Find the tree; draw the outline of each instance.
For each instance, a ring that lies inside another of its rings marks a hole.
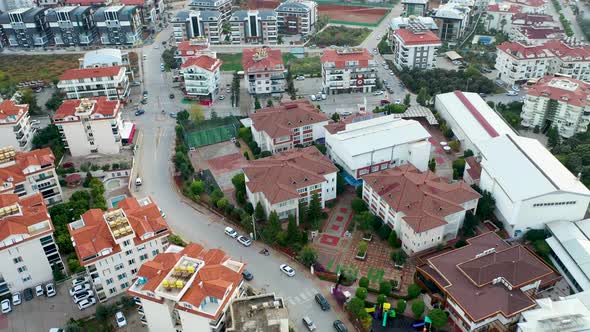
[[[408,287],[408,298],[412,299],[418,297],[418,296],[421,292],[421,288],[417,284],[413,284]]]
[[[273,106],[273,102],[272,99],[268,99],[266,105],[266,107],[271,107]]]
[[[382,294],[379,294],[377,297],[377,302],[380,307],[381,305],[382,307],[383,303],[387,302],[387,298],[386,295]]]
[[[367,297],[368,293],[367,288],[361,287],[359,287],[356,289],[355,296],[358,298],[362,300],[365,300]]]
[[[365,308],[364,300],[361,299],[357,297],[351,298],[347,305],[348,310],[354,315],[358,317],[360,312],[365,312],[364,308]]]
[[[366,211],[363,212],[355,215],[353,218],[354,223],[356,224],[359,230],[364,231],[368,230],[370,227],[372,219],[373,221],[373,216],[370,212]]]
[[[336,112],[332,114],[331,119],[336,122],[340,121],[340,117],[339,113]]]
[[[222,198],[216,201],[216,205],[218,209],[223,210],[229,205],[229,202],[227,198]]]
[[[400,266],[405,264],[407,257],[407,256],[403,250],[394,250],[396,251],[392,251],[390,256],[396,265]]]
[[[416,98],[417,103],[422,106],[426,106],[429,104],[430,98],[428,91],[425,87],[420,88],[420,89]]]
[[[257,96],[255,96],[254,105],[254,109],[256,110],[262,108],[261,104]]]
[[[425,303],[421,300],[414,300],[412,303],[411,309],[414,315],[417,319],[421,318],[425,310]]]
[[[309,204],[307,213],[308,215],[308,221],[311,225],[310,226],[314,229],[318,229],[319,225],[319,223],[322,213],[321,204],[318,193],[314,193],[311,199]]]
[[[462,177],[464,172],[465,166],[465,160],[461,158],[454,160],[452,164],[453,172],[453,179],[458,179]]]
[[[409,93],[405,95],[403,104],[407,106],[410,106],[411,102],[411,93],[410,95]]]
[[[203,108],[198,104],[192,104],[190,108],[189,115],[190,119],[193,123],[198,124],[204,121],[205,118]]]
[[[318,254],[316,249],[309,245],[305,245],[301,250],[299,254],[299,259],[304,265],[309,266],[310,266],[316,262],[318,258]]]
[[[559,145],[560,141],[559,133],[558,132],[557,127],[551,127],[547,132],[548,142],[549,143],[547,143],[549,147],[554,147],[558,145]]]
[[[268,224],[264,227],[262,234],[263,234],[263,238],[269,243],[273,244],[276,240],[277,235],[279,232],[281,228],[280,227],[279,219],[278,215],[276,211],[272,211],[269,216]]]
[[[299,223],[303,225],[307,228],[308,228],[308,215],[307,210],[308,206],[300,202],[298,206],[299,212]]]
[[[389,245],[393,248],[399,248],[400,246],[400,242],[395,230],[392,230],[390,233],[388,240]]]
[[[190,115],[190,113],[185,110],[183,110],[177,113],[177,120],[180,122],[184,122],[189,119]]]
[[[428,166],[429,170],[434,173],[436,170],[436,160],[433,158],[429,161]]]
[[[245,181],[245,177],[244,173],[239,173],[232,177],[232,183],[234,186],[236,191],[246,191]]]
[[[462,232],[465,237],[471,237],[475,235],[475,230],[479,222],[479,221],[471,212],[467,212],[465,216],[465,218],[462,229]]]
[[[359,283],[359,287],[369,288],[368,287],[370,282],[368,278],[364,276],[360,278]]]
[[[441,329],[442,328],[446,325],[448,320],[448,316],[446,312],[444,310],[438,309],[434,309],[429,311],[428,316],[432,321],[432,326],[437,329]]]
[[[133,298],[129,296],[125,295],[126,296],[122,296],[118,302],[118,304],[119,304],[125,309],[135,308],[136,304]]]
[[[289,242],[289,243],[294,244],[299,242],[300,240],[300,233],[297,226],[296,220],[294,215],[289,215],[288,221],[287,234],[287,238]]]
[[[396,309],[397,313],[402,314],[404,313],[407,305],[407,302],[403,299],[399,299],[396,304]]]
[[[351,202],[351,206],[353,211],[358,214],[364,211],[367,211],[368,209],[366,203],[360,198],[354,197]]]
[[[190,185],[190,190],[193,195],[199,195],[204,192],[205,188],[205,185],[203,181],[199,180],[194,180]]]
[[[56,160],[60,160],[65,152],[64,144],[60,133],[58,129],[54,124],[50,124],[50,125],[44,128],[37,131],[34,136],[32,141],[33,149],[38,149],[46,147],[50,147],[56,159]]]
[[[72,318],[70,318],[66,324],[65,329],[64,327],[64,332],[82,332],[82,329],[80,323],[76,320]]]
[[[52,95],[45,105],[47,109],[51,111],[55,111],[60,107],[63,102],[63,98],[61,94],[60,93],[56,91]]]
[[[377,232],[379,236],[382,240],[388,239],[389,235],[390,235],[391,229],[387,224],[383,223]]]
[[[111,325],[110,324],[111,317],[115,314],[117,308],[113,305],[99,303],[96,307],[96,309],[95,316],[98,322],[103,326]]]
[[[537,240],[533,242],[533,246],[536,253],[540,256],[544,258],[548,257],[551,251],[551,249],[545,240],[544,239],[542,240]]]
[[[214,189],[209,195],[210,200],[212,204],[216,204],[218,200],[222,199],[224,196],[223,192],[221,190],[217,189]]]
[[[336,193],[337,195],[341,195],[345,190],[345,181],[341,174],[339,172],[336,177]]]
[[[524,238],[526,241],[533,242],[538,240],[542,240],[546,239],[548,235],[546,230],[542,229],[531,229],[525,233]]]
[[[473,65],[468,65],[470,66],[466,69],[465,70],[465,74],[467,77],[472,78],[480,75],[481,74],[479,70]]]
[[[387,296],[391,293],[392,287],[390,282],[388,281],[383,281],[380,283],[379,292],[381,294],[383,294]]]
[[[260,202],[259,201],[256,205],[254,212],[255,219],[258,221],[266,219],[265,218],[265,212]]]
[[[39,114],[41,113],[41,109],[38,104],[36,96],[31,88],[25,88],[20,90],[21,98],[20,96],[19,103],[22,104],[28,104],[29,106],[29,112],[32,114]]]
[[[480,189],[479,191],[482,196],[478,201],[477,212],[476,214],[483,219],[488,219],[492,216],[494,211],[496,207],[495,204],[495,200],[492,195],[489,191]],[[477,190],[478,188],[474,188]]]

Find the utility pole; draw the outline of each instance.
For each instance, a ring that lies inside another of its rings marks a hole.
[[[256,234],[255,223],[255,219],[254,214],[250,217],[252,217],[253,231],[253,240],[257,241],[256,240]]]

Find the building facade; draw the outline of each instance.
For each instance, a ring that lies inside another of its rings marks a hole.
[[[243,49],[242,67],[245,73],[244,80],[249,93],[257,95],[279,94],[285,91],[286,87],[286,69],[283,63],[282,55],[280,50],[271,49],[266,47],[254,49]]]
[[[175,58],[179,59],[181,63],[185,63],[188,59],[203,56],[207,56],[213,58],[217,58],[217,53],[209,48],[209,43],[207,39],[201,38],[189,39],[191,40],[182,41],[177,44],[177,50],[175,56]]]
[[[29,111],[29,105],[25,104],[20,105],[11,100],[5,100],[0,103],[0,140],[3,146],[11,146],[20,151],[27,151],[31,148],[34,129],[31,127]]]
[[[516,328],[516,332],[558,331],[581,331],[590,330],[590,292],[583,292],[565,297],[561,297],[557,301],[550,298],[542,298],[536,300],[537,308],[522,312],[521,318]]]
[[[450,2],[440,6],[432,16],[439,29],[438,34],[439,38],[444,42],[455,43],[463,37],[470,23],[471,8],[465,5],[457,3]]]
[[[228,325],[227,332],[239,332],[248,331],[253,326],[255,326],[263,331],[284,332],[289,332],[289,321],[288,310],[283,299],[273,293],[242,297],[234,299],[230,305],[231,325]],[[258,309],[252,310],[253,306]]]
[[[183,41],[194,39],[205,39],[212,44],[218,44],[223,42],[222,26],[223,22],[221,13],[217,11],[211,11],[206,10],[202,11],[182,11],[177,14],[173,23],[174,37],[176,42],[179,43]]]
[[[57,86],[67,99],[78,99],[104,96],[111,100],[126,100],[129,94],[129,80],[126,74],[126,68],[121,66],[112,66],[108,67],[97,67],[74,69],[68,70],[61,75]]]
[[[411,16],[425,16],[428,12],[429,8],[428,7],[428,0],[402,0],[403,9],[402,16],[408,17]]]
[[[53,37],[53,41],[56,46],[80,46],[93,44],[97,38],[97,28],[94,19],[94,10],[88,6],[67,6],[50,9],[47,12],[47,18]]]
[[[377,73],[377,63],[367,48],[346,48],[344,49],[325,49],[321,57],[322,67],[322,84],[325,90],[330,94],[335,94],[355,92],[371,92],[376,87]]]
[[[103,45],[138,45],[142,40],[142,23],[138,8],[135,6],[118,6],[101,7],[95,12],[94,19],[96,23],[100,40]]]
[[[165,5],[163,0],[121,0],[120,4],[128,6],[136,6],[138,10],[141,21],[144,29],[156,29],[157,25],[161,22],[164,17]]]
[[[405,68],[413,69],[411,68],[432,69],[435,65],[436,53],[438,49],[442,44],[439,38],[425,27],[413,27],[409,29],[399,29],[393,32],[393,44],[394,64],[398,70]]]
[[[273,45],[278,45],[278,28],[277,15],[274,10],[238,10],[233,13],[230,18],[231,30],[231,40],[232,44],[250,44]]]
[[[25,7],[16,9],[0,14],[0,24],[9,46],[14,47],[28,48],[37,47],[43,47],[48,45],[52,40],[52,33],[46,15],[47,8],[35,7]]]
[[[158,207],[150,197],[140,199],[126,198],[120,201],[116,208],[105,212],[99,209],[91,209],[81,215],[80,220],[68,224],[68,228],[76,253],[81,265],[86,269],[92,280],[91,284],[98,300],[102,302],[127,290],[137,278],[138,271],[143,264],[165,251],[168,246],[168,235],[172,233],[165,220],[160,214]]]
[[[496,3],[490,4],[487,8],[486,17],[484,21],[486,29],[486,31],[492,31],[492,30],[500,32],[509,33],[512,28],[513,17],[521,13],[521,8],[520,6],[508,3]]]
[[[191,57],[181,65],[180,71],[184,79],[184,84],[185,98],[212,101],[216,98],[219,93],[220,77],[220,67],[223,62],[219,59],[213,58],[206,55],[204,55],[197,57]]]
[[[192,0],[189,4],[189,9],[197,11],[218,11],[221,15],[221,20],[226,23],[232,15],[232,0]]]
[[[281,3],[275,10],[277,17],[279,32],[286,34],[300,34],[304,36],[308,35],[313,32],[318,16],[317,3],[313,1],[303,0],[288,0],[288,1]]]

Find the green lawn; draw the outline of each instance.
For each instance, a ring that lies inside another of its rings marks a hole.
[[[308,76],[321,76],[321,61],[319,56],[307,57],[299,59],[295,58],[289,61],[290,69],[294,77],[295,76],[303,75]]]
[[[243,70],[242,65],[242,55],[241,53],[233,54],[223,54],[219,53],[221,54],[217,54],[218,58],[222,60],[221,71],[239,71]]]
[[[283,53],[282,56],[285,66],[290,63],[291,65],[291,69],[295,75],[319,75],[321,71],[320,57],[308,57],[301,59],[296,58],[292,53]],[[219,53],[217,57],[223,61],[221,68],[222,71],[239,71],[243,70],[242,65],[242,54],[223,54]]]
[[[39,80],[43,80],[49,83],[60,76],[65,70],[79,68],[79,62],[80,54],[62,54],[58,55],[4,55],[0,56],[0,85],[15,84],[24,81]]]
[[[340,46],[356,46],[362,43],[367,38],[371,31],[369,28],[350,28],[342,26],[330,26],[318,34],[313,37],[314,43],[320,47],[333,45]]]

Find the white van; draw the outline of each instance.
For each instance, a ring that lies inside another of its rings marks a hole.
[[[142,185],[142,181],[141,177],[137,177],[135,181],[136,186],[140,186]]]
[[[238,234],[234,229],[230,227],[226,227],[224,231],[226,235],[231,236],[229,237],[235,238],[239,235]]]

